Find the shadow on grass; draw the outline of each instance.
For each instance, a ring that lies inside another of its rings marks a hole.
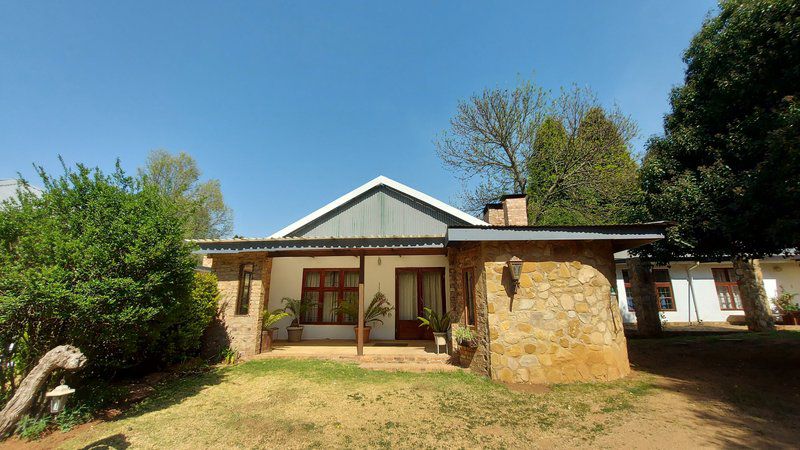
[[[632,366],[638,371],[667,377],[657,385],[660,389],[677,391],[691,399],[690,410],[701,421],[734,428],[745,433],[745,438],[739,435],[718,435],[716,444],[722,447],[794,448],[800,438],[800,430],[796,425],[800,420],[800,384],[796,375],[800,364],[800,331],[778,331],[767,333],[743,333],[703,336],[694,335],[670,337],[659,339],[634,339],[629,341],[629,356]]]
[[[130,444],[124,434],[115,434],[99,440],[98,440],[87,445],[80,450],[103,450],[108,449],[121,450],[129,448]]]

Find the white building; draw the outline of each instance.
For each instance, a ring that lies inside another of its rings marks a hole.
[[[744,312],[734,276],[731,262],[698,263],[694,261],[673,261],[668,267],[660,266],[653,268],[661,311],[669,324],[703,321],[707,323],[726,322],[730,316],[743,316]],[[800,256],[785,257],[781,256],[774,256],[760,260],[767,297],[771,299],[784,292],[800,293]],[[617,266],[616,272],[619,307],[623,320],[627,323],[635,323],[636,319],[627,278],[626,262],[627,252],[620,252],[615,255]]]

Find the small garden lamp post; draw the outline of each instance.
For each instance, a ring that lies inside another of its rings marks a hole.
[[[523,260],[517,257],[518,256],[514,256],[507,261],[507,265],[513,282],[512,287],[512,291],[516,293],[516,288],[518,287],[522,269]]]
[[[44,395],[50,399],[50,412],[53,414],[57,414],[63,410],[68,397],[76,391],[67,385],[65,385],[63,378],[60,385]]]

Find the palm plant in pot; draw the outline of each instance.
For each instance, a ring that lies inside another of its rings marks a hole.
[[[289,342],[300,342],[302,338],[303,327],[300,323],[301,319],[307,312],[313,304],[312,302],[307,299],[297,299],[285,297],[281,300],[284,304],[284,311],[287,311],[293,318],[291,324],[287,327],[288,339]]]
[[[383,316],[391,316],[391,312],[394,308],[389,303],[385,295],[379,290],[373,297],[369,305],[365,307],[364,314],[364,343],[369,342],[370,329],[373,327],[369,324],[378,323],[383,324]],[[343,314],[357,320],[358,316],[358,300],[355,299],[343,302],[333,310],[335,314]],[[358,327],[357,325],[353,328],[357,338]]]
[[[428,307],[423,307],[424,317],[416,317],[420,322],[420,327],[428,327],[433,334],[434,343],[436,347],[436,352],[438,353],[439,346],[443,345],[447,346],[447,333],[451,324],[451,317],[449,313],[440,314]]]
[[[459,361],[462,368],[469,368],[474,357],[477,347],[476,336],[470,327],[461,326],[453,331],[453,336],[459,345]]]
[[[266,352],[270,351],[275,337],[275,333],[279,328],[272,326],[287,316],[290,314],[281,309],[277,309],[271,312],[265,309],[262,315],[261,347],[261,352]]]

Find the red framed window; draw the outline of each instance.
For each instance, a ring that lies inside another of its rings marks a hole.
[[[656,293],[659,301],[659,309],[663,311],[676,311],[675,301],[668,269],[653,269],[653,273],[655,284]]]
[[[345,301],[357,301],[358,293],[359,269],[304,269],[303,273],[302,290],[301,297],[313,302],[303,318],[303,322],[307,324],[354,324],[358,318],[335,312],[336,306]]]
[[[250,262],[249,264],[241,264],[240,269],[239,286],[236,307],[236,315],[248,315],[249,309],[253,271],[254,267]]]
[[[463,296],[464,294],[465,312],[466,317],[465,320],[467,326],[474,326],[476,323],[476,313],[474,293],[474,272],[471,268],[463,271]]]
[[[675,301],[668,269],[653,269],[653,274],[654,278],[656,295],[658,299],[658,304],[659,310],[666,311],[676,311]],[[628,309],[631,312],[635,311],[632,293],[632,284],[631,284],[628,271],[623,269],[622,273]]]
[[[712,272],[721,310],[742,310],[743,308],[738,285],[732,268],[712,268]]]

